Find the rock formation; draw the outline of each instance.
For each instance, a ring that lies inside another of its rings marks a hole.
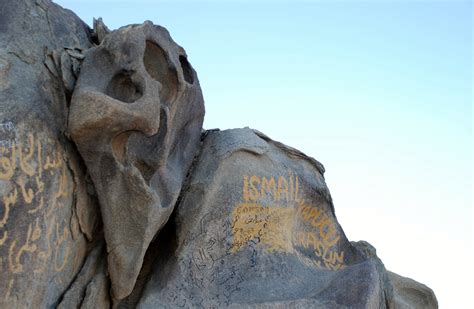
[[[369,243],[349,241],[337,220],[329,191],[324,180],[324,167],[317,161],[254,130],[248,129],[202,131],[204,104],[198,78],[183,49],[172,40],[167,30],[150,22],[110,31],[100,19],[90,28],[72,13],[47,0],[21,0],[0,2],[0,308],[146,308],[287,307],[308,308],[437,308],[436,298],[429,287],[387,271]]]
[[[99,200],[104,226],[104,233],[108,255],[108,266],[114,296],[120,300],[130,294],[140,271],[145,253],[152,239],[168,220],[173,210],[187,172],[197,151],[204,114],[203,98],[195,72],[187,61],[184,50],[175,43],[164,28],[146,22],[142,25],[125,27],[106,35],[101,44],[88,50],[72,97],[68,121],[68,133],[77,146],[93,182]]]

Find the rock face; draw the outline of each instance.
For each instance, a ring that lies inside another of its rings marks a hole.
[[[96,235],[95,228],[100,219],[93,196],[87,193],[86,171],[73,143],[65,137],[70,93],[63,81],[73,83],[82,58],[81,52],[91,47],[90,35],[86,25],[73,14],[48,1],[0,1],[0,257],[0,308],[26,308],[54,306],[74,279],[88,253]]]
[[[204,103],[198,79],[183,49],[172,40],[166,29],[147,22],[110,31],[99,18],[91,29],[72,13],[47,0],[21,0],[0,2],[0,308],[104,308],[209,307],[437,308],[436,298],[430,288],[387,271],[369,243],[349,241],[338,223],[329,191],[324,180],[324,168],[319,162],[254,130],[246,129],[203,131]]]
[[[400,308],[437,308],[438,306],[437,300],[432,290],[425,285],[417,282],[409,278],[406,278],[389,271],[388,274],[390,282],[391,281],[394,291],[394,303],[395,307]]]
[[[95,187],[100,203],[108,255],[108,267],[115,298],[122,299],[131,293],[140,270],[146,250],[152,239],[169,218],[187,172],[197,150],[204,114],[203,100],[196,74],[186,59],[185,51],[175,43],[164,28],[146,22],[142,25],[125,27],[106,35],[100,45],[87,51],[78,81],[71,102],[68,131],[83,157]]]
[[[331,198],[323,177],[324,168],[321,164],[296,150],[275,142],[262,134],[248,129],[236,129],[224,131],[210,132],[203,141],[202,150],[180,203],[177,207],[175,221],[175,247],[167,250],[168,257],[156,260],[152,276],[145,289],[139,308],[186,307],[261,306],[336,307],[379,308],[384,307],[390,302],[391,288],[380,261],[374,257],[368,257],[349,242],[336,219]]]

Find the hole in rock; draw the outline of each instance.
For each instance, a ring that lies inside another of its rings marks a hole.
[[[192,84],[194,83],[194,79],[193,72],[192,68],[190,64],[187,60],[185,56],[180,55],[179,58],[180,63],[183,71],[184,80],[190,84]]]
[[[150,41],[146,41],[146,47],[144,57],[144,64],[147,71],[150,76],[154,79],[161,83],[162,87],[160,95],[160,98],[167,101],[173,98],[177,90],[178,86],[178,80],[176,71],[170,67],[164,51],[161,47]]]
[[[124,73],[120,73],[115,75],[107,87],[106,92],[107,95],[113,98],[126,103],[132,103],[139,99],[142,95],[141,89],[132,81],[130,76]]]

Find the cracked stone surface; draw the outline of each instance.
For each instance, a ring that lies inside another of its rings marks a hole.
[[[149,21],[111,31],[101,19],[94,20],[92,30],[75,15],[48,0],[0,1],[0,308],[219,308],[223,307],[242,308],[438,308],[433,290],[420,283],[387,271],[371,245],[363,241],[350,242],[338,222],[330,194],[324,179],[324,167],[318,161],[255,130],[243,129],[203,131],[204,103],[198,78],[183,48],[174,42],[166,29]]]
[[[93,195],[88,194],[85,168],[74,144],[65,137],[69,101],[66,88],[72,86],[63,84],[64,80],[74,83],[73,63],[79,64],[80,60],[69,56],[68,51],[82,51],[92,47],[88,27],[71,12],[65,10],[49,1],[0,1],[0,308],[48,308],[56,305],[81,268],[92,246],[90,241],[98,235],[96,231],[101,221]]]

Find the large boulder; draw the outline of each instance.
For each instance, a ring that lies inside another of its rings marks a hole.
[[[183,49],[172,40],[166,29],[147,22],[110,31],[99,18],[91,30],[77,16],[47,0],[0,1],[0,308],[53,308],[261,307],[372,308],[437,308],[436,298],[431,290],[422,284],[386,271],[374,248],[366,242],[350,242],[338,222],[329,191],[324,180],[324,168],[319,162],[254,130],[246,129],[201,132],[204,113],[204,103],[198,79]]]
[[[88,194],[84,167],[74,145],[62,134],[66,131],[69,99],[82,58],[82,51],[92,46],[89,28],[75,15],[48,1],[0,1],[0,308],[41,308],[55,306],[81,267],[92,245],[95,228],[100,220],[93,194]]]
[[[388,276],[394,290],[394,307],[399,308],[415,309],[416,308],[438,308],[438,303],[436,297],[434,293],[430,288],[425,285],[414,280],[409,278],[403,277],[395,273],[388,271]]]
[[[108,259],[108,268],[111,279],[114,298],[123,299],[131,293],[140,271],[147,248],[154,237],[167,221],[171,214],[199,144],[204,114],[204,103],[197,75],[187,60],[184,49],[175,43],[164,28],[145,22],[144,24],[127,26],[107,34],[99,44],[86,52],[80,75],[72,97],[68,125],[68,132],[78,148],[94,184],[101,208]]]
[[[171,243],[165,255],[158,255],[154,263],[155,267],[139,304],[140,308],[172,307],[277,306],[338,308],[343,307],[368,308],[383,308],[390,304],[392,297],[392,289],[383,265],[375,255],[367,254],[365,247],[353,245],[346,237],[336,218],[330,194],[323,177],[324,169],[320,163],[296,150],[270,139],[261,133],[246,128],[222,131],[210,131],[203,141],[202,149],[176,211],[167,241]]]

